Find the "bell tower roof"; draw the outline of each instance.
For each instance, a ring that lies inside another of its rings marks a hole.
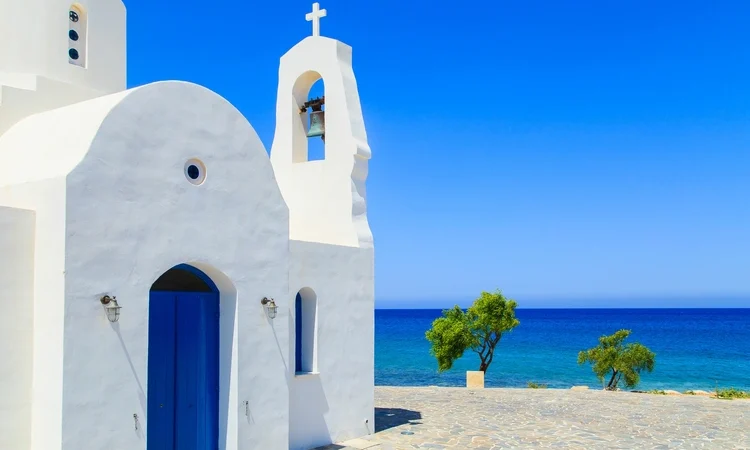
[[[126,10],[122,0],[0,0],[3,12],[0,16],[0,85],[4,78],[33,75],[106,94],[126,89]]]

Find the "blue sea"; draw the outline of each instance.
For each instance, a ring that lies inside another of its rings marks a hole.
[[[598,337],[625,328],[633,331],[627,342],[641,342],[657,354],[654,372],[643,374],[638,389],[710,390],[733,387],[750,391],[750,309],[520,309],[515,312],[521,324],[511,332],[503,335],[485,379],[487,387],[526,387],[528,381],[545,384],[552,388],[568,388],[574,385],[587,385],[593,388],[601,386],[588,364],[580,367],[577,363],[578,351],[596,346]],[[440,374],[425,335],[433,320],[441,315],[441,310],[375,310],[375,381],[377,385],[400,386],[465,386],[465,371],[478,370],[479,358],[471,350],[448,371]]]

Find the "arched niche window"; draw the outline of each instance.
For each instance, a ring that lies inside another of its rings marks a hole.
[[[294,87],[294,95],[298,106],[301,126],[295,133],[293,144],[293,162],[321,161],[325,159],[326,155],[325,85],[323,80],[318,72],[310,71],[300,76]]]
[[[68,60],[70,64],[85,68],[87,56],[87,13],[85,8],[79,3],[75,3],[70,6],[68,14],[68,21],[69,25],[68,34]]]
[[[314,291],[309,288],[303,288],[297,293],[295,301],[295,372],[298,374],[313,373],[317,371],[317,297]]]

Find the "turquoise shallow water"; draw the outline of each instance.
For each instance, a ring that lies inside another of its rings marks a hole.
[[[717,387],[733,387],[750,390],[750,309],[528,309],[516,311],[522,325],[503,337],[486,377],[486,385],[494,387],[525,387],[528,381],[546,384],[552,388],[567,388],[573,385],[600,386],[589,366],[578,366],[577,351],[595,346],[599,336],[624,328],[634,331],[628,341],[639,341],[656,352],[656,366],[653,373],[643,375],[638,389],[712,390]],[[434,319],[440,316],[441,310],[375,310],[375,380],[377,385],[406,386],[465,386],[465,370],[478,370],[478,357],[470,351],[449,371],[440,375],[424,335]]]

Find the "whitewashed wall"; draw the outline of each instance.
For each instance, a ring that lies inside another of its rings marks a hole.
[[[0,73],[0,135],[24,118],[37,113],[42,112],[98,97],[105,94],[83,86],[73,85],[34,75],[21,75],[15,74],[11,75]]]
[[[374,432],[374,250],[307,242],[291,241],[291,258],[289,316],[291,368],[290,399],[290,450],[305,450],[325,444],[347,440]],[[309,288],[315,291],[317,299],[316,373],[294,376],[295,336],[294,298],[301,288]]]
[[[33,450],[97,448],[120,449],[145,448],[146,431],[148,290],[156,277],[173,266],[187,261],[205,270],[220,287],[222,308],[220,421],[222,449],[288,449],[288,346],[288,314],[283,307],[274,322],[269,320],[259,302],[263,295],[283,300],[288,294],[289,244],[287,206],[283,203],[268,157],[255,131],[235,108],[214,93],[189,83],[169,83],[152,85],[29,117],[0,137],[0,181],[13,185],[0,188],[0,204],[29,205],[37,210],[37,262],[36,278],[51,283],[35,293],[37,304],[51,306],[49,312],[36,311],[43,333],[35,329],[35,361],[48,360],[35,370],[35,397],[44,398],[44,405],[35,405],[33,420]],[[184,162],[199,157],[207,167],[207,179],[201,187],[190,184],[184,176]],[[123,309],[119,323],[109,324],[98,299],[105,293],[116,295]],[[61,179],[64,183],[52,196],[48,188]],[[42,245],[56,235],[61,238],[52,245]],[[47,380],[37,386],[43,368]]]
[[[58,449],[61,441],[63,358],[63,329],[65,312],[64,293],[65,227],[59,225],[65,213],[65,178],[53,176],[51,178],[0,187],[0,205],[30,209],[36,212],[34,259],[34,308],[31,437],[31,449]],[[24,155],[19,149],[26,150],[26,156],[33,159],[36,155],[25,146],[18,147],[15,152],[7,135],[0,138],[0,181],[11,181],[14,167],[20,169],[17,175],[23,175],[23,164],[14,165],[12,156]],[[64,153],[59,153],[58,158],[49,158],[60,163],[57,167],[64,167],[63,160]],[[51,136],[40,132],[37,137],[42,141]],[[30,138],[30,144],[39,143]]]
[[[108,94],[126,90],[126,10],[121,0],[0,0],[0,108],[0,136],[19,120],[30,115]],[[69,23],[68,12],[73,3],[79,4],[88,13],[86,35],[82,36],[77,47],[86,46],[86,68],[70,64],[68,58],[69,41],[68,36]]]
[[[60,449],[63,441],[62,418],[64,359],[65,282],[66,212],[66,176],[82,160],[97,133],[102,121],[116,104],[127,94],[122,93],[27,117],[0,136],[0,205],[36,211],[34,262],[34,308],[31,437],[31,450]],[[38,102],[33,106],[43,106],[42,97],[34,97]]]
[[[124,90],[126,83],[126,9],[121,0],[0,0],[0,72],[22,74],[32,74],[74,85],[83,86],[105,93],[112,93]],[[68,13],[73,3],[79,3],[88,13],[88,63],[86,69],[68,63],[69,42],[68,38],[69,22]]]
[[[0,422],[0,449],[28,449],[31,440],[32,380],[33,358],[33,288],[35,216],[34,211],[0,207],[0,356]]]

